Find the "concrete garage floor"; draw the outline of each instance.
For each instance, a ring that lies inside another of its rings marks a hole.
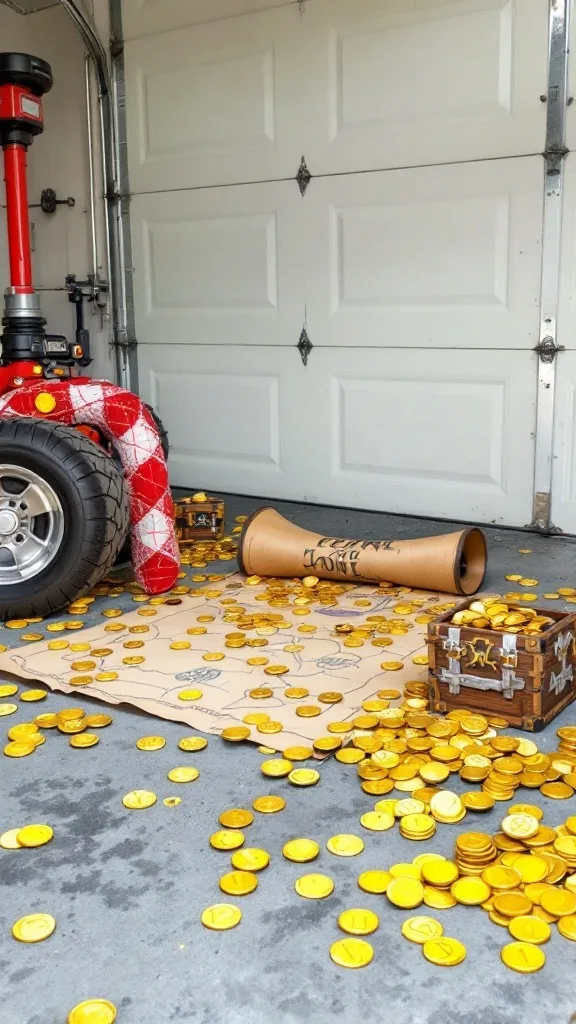
[[[576,1010],[576,946],[553,931],[543,971],[523,977],[502,966],[498,951],[510,938],[477,907],[424,912],[441,919],[446,933],[464,941],[469,953],[462,965],[448,970],[426,963],[418,946],[401,938],[400,923],[414,912],[397,910],[383,898],[362,893],[355,883],[360,871],[413,859],[424,847],[451,856],[456,833],[474,828],[497,832],[506,804],[454,826],[439,825],[434,839],[423,845],[404,840],[397,830],[380,834],[363,831],[357,819],[375,800],[360,791],[354,768],[329,759],[321,767],[321,781],[315,788],[295,789],[283,780],[266,779],[258,770],[262,757],[253,746],[228,746],[213,737],[201,753],[182,755],[176,741],[190,730],[123,708],[111,708],[114,720],[94,749],[72,750],[63,736],[47,733],[47,742],[31,758],[0,760],[0,831],[33,822],[49,822],[56,832],[52,844],[37,850],[0,851],[0,1024],[65,1024],[67,1013],[78,1001],[100,995],[118,1006],[118,1024],[319,1024],[375,1021],[387,1024],[568,1024]],[[209,932],[199,922],[201,911],[209,904],[230,899],[219,892],[218,881],[230,858],[207,844],[222,809],[250,805],[255,796],[280,792],[288,801],[284,812],[258,816],[247,831],[247,844],[265,847],[273,858],[255,893],[236,901],[244,913],[240,927],[226,933]],[[517,571],[539,579],[538,593],[576,584],[575,541],[489,528],[490,565],[485,588],[498,592],[510,589],[503,575]],[[338,536],[409,537],[449,531],[450,525],[365,513],[274,503],[279,510],[305,527]],[[340,936],[335,920],[342,908],[369,906],[380,915],[380,929],[369,938],[375,949],[374,963],[359,972],[336,967],[328,957],[329,945]],[[11,938],[11,925],[19,916],[42,910],[58,920],[55,935],[39,945],[22,945]],[[293,880],[310,869],[325,872],[335,879],[334,895],[322,901],[307,901],[294,894]],[[317,839],[323,851],[313,866],[291,864],[280,856],[283,842],[298,835]],[[338,832],[362,833],[366,851],[354,859],[336,858],[324,850],[327,838]],[[2,722],[3,730],[39,712],[64,708],[72,699],[52,693],[41,705],[26,706]],[[136,787],[156,791],[159,803],[145,812],[125,811],[120,798]],[[549,824],[558,824],[576,812],[576,800],[554,801],[535,794]],[[194,785],[177,787],[166,780],[167,770],[181,763],[196,763],[202,774]],[[576,722],[575,704],[536,738],[542,750],[554,750],[557,726]],[[167,737],[165,749],[146,755],[135,748],[135,739],[155,731]],[[262,502],[232,497],[227,502],[228,517],[250,512]],[[183,798],[180,807],[165,808],[161,799],[176,792]],[[77,694],[72,703],[94,708],[97,703]],[[18,635],[5,630],[1,642],[17,642]],[[534,800],[534,793],[521,789],[519,799]],[[467,787],[458,779],[450,784],[460,792]],[[97,618],[104,598],[86,621]],[[525,557],[517,552],[526,546],[534,551]]]

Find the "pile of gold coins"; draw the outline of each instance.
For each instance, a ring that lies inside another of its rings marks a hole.
[[[55,713],[39,713],[32,721],[19,723],[7,729],[7,741],[3,749],[3,754],[14,759],[31,755],[46,742],[45,731],[53,729],[60,733],[70,736],[69,743],[71,747],[79,749],[92,747],[99,743],[99,735],[91,730],[104,728],[112,722],[111,716],[101,713],[86,714],[84,709],[77,707],[66,707]],[[24,690],[18,696],[25,703],[46,699],[47,693],[43,690]],[[0,688],[0,697],[13,696],[18,693],[18,686],[14,684],[2,684]],[[11,703],[0,703],[0,717],[5,717],[18,711],[18,705]]]
[[[534,609],[514,606],[498,596],[492,596],[473,601],[468,608],[455,612],[451,620],[454,625],[463,626],[469,626],[479,629],[490,629],[508,633],[521,633],[526,635],[540,634],[554,624],[555,620],[545,615],[538,615]],[[518,595],[523,600],[532,595]],[[530,580],[526,583],[530,585],[538,582]]]

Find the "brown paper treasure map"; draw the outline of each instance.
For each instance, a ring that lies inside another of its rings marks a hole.
[[[86,653],[49,649],[48,643],[64,634],[52,634],[48,641],[9,650],[0,655],[0,672],[44,683],[51,689],[69,693],[84,693],[110,704],[128,703],[158,717],[183,723],[208,734],[218,734],[226,727],[243,724],[244,715],[262,711],[283,725],[282,732],[264,735],[252,725],[250,739],[278,750],[297,744],[308,744],[325,733],[330,722],[351,720],[359,713],[363,701],[376,697],[378,690],[395,688],[401,692],[406,681],[427,679],[427,666],[412,662],[415,655],[426,655],[426,623],[414,623],[415,616],[435,614],[439,604],[456,600],[452,596],[413,591],[397,596],[384,596],[377,586],[354,586],[339,597],[338,607],[314,606],[305,618],[293,616],[290,608],[283,609],[287,625],[266,636],[267,646],[230,649],[224,645],[225,636],[237,628],[222,619],[228,607],[221,600],[233,597],[250,613],[261,614],[269,609],[259,598],[266,584],[248,585],[240,574],[227,577],[217,587],[203,587],[183,597],[180,605],[157,605],[155,617],[143,617],[135,610],[115,620],[103,618],[101,624],[66,636],[71,641],[91,644]],[[334,631],[337,624],[362,625],[370,615],[405,621],[410,628],[405,634],[389,634],[390,646],[374,646],[369,639],[358,647],[345,646],[346,635]],[[89,670],[93,681],[79,689],[68,682],[80,674],[71,664],[85,659],[97,663]],[[247,659],[259,655],[267,658],[270,665],[287,666],[288,672],[277,676],[266,674],[263,666],[247,665]],[[337,704],[317,703],[318,694],[338,690],[344,698]],[[314,718],[298,717],[297,706],[318,704],[322,712]],[[213,621],[202,623],[208,632],[191,636],[186,630],[198,626],[198,616],[214,616]],[[283,695],[288,687],[306,688],[310,694],[296,701]],[[249,696],[250,691],[260,687],[272,688],[273,695],[262,700]],[[193,688],[202,692],[194,702],[179,700],[179,693]],[[126,655],[142,656],[144,660],[138,665],[124,665]],[[394,606],[413,603],[411,613],[401,615]],[[404,663],[400,670],[382,670],[381,663]],[[112,621],[123,624],[123,629],[112,633],[104,628]],[[145,641],[139,649],[126,649],[125,643],[137,639]],[[181,650],[171,649],[170,644],[180,641],[189,642],[191,647]],[[224,653],[223,660],[204,660],[203,654]],[[118,674],[114,680],[96,681],[99,673]],[[148,625],[147,633],[130,633],[130,627]],[[96,657],[91,651],[111,648],[112,654]],[[285,651],[292,645],[302,646],[301,650]],[[317,630],[300,631],[304,624]]]

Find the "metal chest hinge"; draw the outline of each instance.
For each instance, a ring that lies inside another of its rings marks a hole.
[[[559,352],[564,351],[565,346],[558,346],[551,335],[547,335],[535,346],[534,350],[538,355],[540,359],[543,363],[552,363]]]
[[[299,352],[304,366],[306,366],[308,361],[308,357],[313,347],[309,337],[305,325],[302,329],[297,346]]]
[[[306,161],[304,156],[302,156],[298,171],[295,177],[296,183],[297,181],[302,196],[304,196],[311,180],[312,176],[307,166]]]

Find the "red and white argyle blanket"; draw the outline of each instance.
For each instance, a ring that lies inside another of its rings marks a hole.
[[[134,394],[106,381],[96,381],[85,377],[69,380],[45,381],[25,385],[0,397],[0,418],[23,416],[39,417],[68,425],[83,424],[96,427],[114,445],[122,464],[125,480],[130,493],[132,556],[136,578],[150,595],[168,591],[175,584],[180,566],[179,553],[174,530],[173,505],[169,487],[168,471],[156,427],[143,402]],[[56,400],[56,406],[50,414],[39,414],[35,406],[35,399],[40,392],[50,392]]]

